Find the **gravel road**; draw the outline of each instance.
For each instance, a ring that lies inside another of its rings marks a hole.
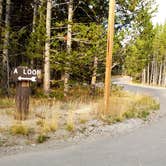
[[[166,89],[162,88],[138,87],[140,86],[130,85],[124,84],[125,89],[128,90],[140,93],[141,92],[152,95],[160,100],[161,106],[159,113],[159,117],[153,122],[135,130],[131,132],[118,135],[113,137],[109,136],[102,136],[87,140],[76,145],[77,144],[60,149],[55,149],[43,150],[39,152],[31,152],[2,157],[0,160],[0,166],[46,166],[44,165],[53,166],[115,166],[166,166],[166,103]]]

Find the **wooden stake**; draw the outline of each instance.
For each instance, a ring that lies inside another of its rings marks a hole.
[[[107,43],[107,47],[106,64],[105,79],[105,83],[104,98],[105,106],[104,115],[107,115],[110,109],[110,100],[109,102],[110,94],[111,78],[112,59],[113,47],[114,30],[114,25],[115,9],[115,0],[110,0],[109,3],[109,9],[108,26],[108,32]]]

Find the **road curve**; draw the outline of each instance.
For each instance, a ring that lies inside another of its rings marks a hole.
[[[166,102],[165,104],[166,96],[166,89],[162,89],[145,87],[134,86],[125,84],[124,86],[126,90],[134,91],[140,93],[140,92],[147,93],[156,97],[160,100],[161,104],[160,115],[162,116],[159,120],[154,122],[153,124],[147,125],[132,132],[121,136],[97,138],[95,141],[90,141],[85,143],[81,143],[78,145],[74,145],[63,149],[55,150],[57,149],[38,152],[31,152],[23,154],[19,154],[11,156],[2,157],[0,160],[0,166],[55,166],[165,166],[166,164],[166,109]]]

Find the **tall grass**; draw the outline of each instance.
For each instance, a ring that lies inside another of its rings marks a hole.
[[[13,122],[12,125],[10,124],[9,130],[11,135],[18,135],[29,136],[35,137],[35,140],[39,143],[46,141],[49,137],[51,135],[60,129],[65,129],[70,132],[74,133],[74,132],[79,124],[83,125],[88,121],[95,118],[100,118],[105,121],[109,123],[113,123],[121,121],[128,118],[139,118],[146,119],[152,110],[155,110],[159,108],[159,103],[151,97],[144,95],[137,95],[130,93],[122,91],[122,88],[117,86],[113,86],[112,91],[110,98],[110,111],[108,116],[104,116],[104,103],[100,96],[100,95],[95,98],[89,96],[89,92],[87,88],[77,87],[78,92],[73,90],[71,92],[71,96],[69,96],[69,101],[60,101],[55,98],[31,98],[30,107],[30,112],[29,119],[23,122]],[[6,107],[14,105],[14,99],[3,99],[5,100],[0,100],[0,104]],[[3,111],[4,114],[9,115],[8,111]]]
[[[99,117],[111,123],[118,122],[123,120],[127,118],[141,118],[145,120],[152,111],[155,110],[159,109],[159,102],[152,98],[152,97],[144,95],[128,93],[126,92],[125,94],[123,91],[123,94],[110,97],[110,111],[108,115],[109,116],[104,116],[104,101],[102,100],[99,101],[97,108],[97,113]]]
[[[15,102],[13,98],[0,98],[0,108],[5,108],[14,107],[15,106]]]

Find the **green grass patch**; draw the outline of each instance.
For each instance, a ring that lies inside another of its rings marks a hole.
[[[44,134],[40,134],[42,135],[38,135],[37,139],[37,143],[43,143],[45,142],[50,138]]]

